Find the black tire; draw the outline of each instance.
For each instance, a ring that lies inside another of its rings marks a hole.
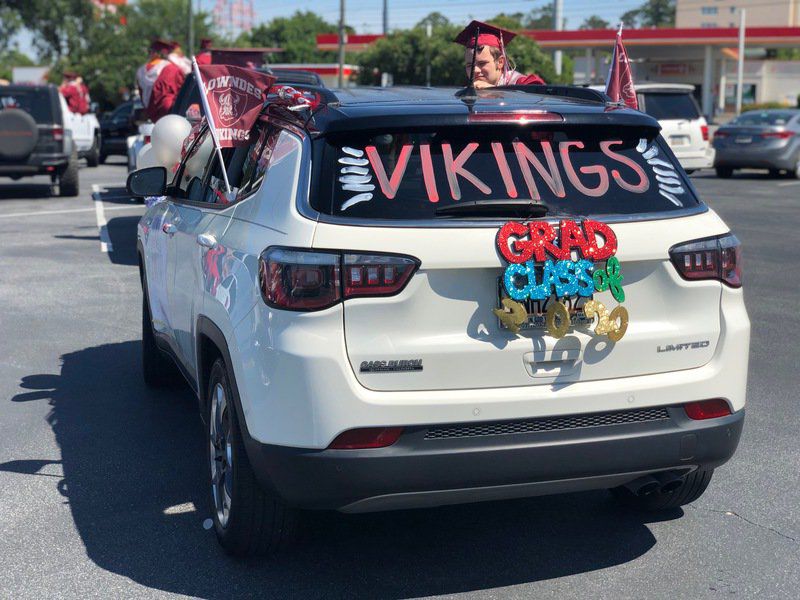
[[[77,154],[74,150],[66,168],[59,174],[59,195],[62,197],[75,197],[79,195],[79,170]]]
[[[730,178],[733,174],[733,169],[729,167],[716,167],[715,170],[718,178]]]
[[[257,481],[245,449],[235,408],[230,379],[222,359],[216,359],[211,368],[207,393],[206,422],[210,501],[213,522],[218,541],[228,554],[239,557],[272,554],[285,547],[294,537],[298,514],[274,494],[263,489]],[[229,491],[226,514],[222,496],[223,490]],[[224,405],[217,399],[218,386],[224,394]],[[228,464],[227,457],[231,458],[232,465]]]
[[[625,507],[641,511],[658,511],[674,509],[693,502],[699,498],[706,490],[711,480],[714,470],[702,470],[698,469],[686,476],[680,487],[668,493],[655,492],[645,496],[636,496],[623,486],[609,490],[617,501]]]
[[[105,163],[107,159],[108,155],[102,152],[99,153],[98,160],[99,164],[105,164]]]
[[[87,162],[87,166],[92,168],[97,167],[100,162],[100,138],[99,134],[95,134],[92,146],[85,156]]]
[[[684,171],[687,173],[685,174],[689,175],[693,174],[695,171],[695,169],[688,169]]]
[[[0,160],[11,161],[21,161],[28,158],[35,148],[39,137],[38,126],[32,116],[23,110],[12,108],[0,110]]]
[[[172,386],[179,380],[179,374],[172,360],[156,344],[146,291],[143,289],[142,330],[142,358],[143,378],[147,387],[154,389],[159,389]]]

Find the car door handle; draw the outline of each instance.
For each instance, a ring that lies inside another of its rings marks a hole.
[[[162,226],[162,231],[168,235],[172,236],[176,233],[177,229],[176,225],[172,224],[174,223],[165,222]]]
[[[198,244],[204,247],[211,249],[215,248],[217,244],[217,240],[214,236],[209,234],[204,233],[198,235],[196,239]]]

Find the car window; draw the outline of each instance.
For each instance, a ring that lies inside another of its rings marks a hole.
[[[126,120],[131,116],[133,109],[133,102],[128,102],[130,103],[125,103],[117,107],[111,114],[111,118],[116,121],[122,121]]]
[[[21,90],[17,89],[13,90],[4,89],[0,86],[0,109],[9,109],[14,108],[22,110],[31,115],[37,123],[52,123],[54,120],[50,96],[47,90],[39,89]]]
[[[440,219],[446,217],[437,209],[467,202],[530,199],[547,203],[551,214],[581,215],[639,214],[670,211],[697,205],[697,200],[674,157],[654,130],[649,128],[569,127],[546,131],[534,127],[484,127],[442,128],[434,131],[350,132],[328,136],[325,140],[322,171],[314,174],[312,205],[321,212],[338,216],[375,219]]]
[[[206,128],[199,132],[198,136],[188,147],[186,155],[181,162],[172,185],[174,190],[174,195],[179,198],[185,198],[195,201],[199,201],[202,188],[197,185],[202,183],[206,168],[213,153],[213,142],[209,129]],[[189,196],[190,184],[194,197]],[[192,183],[196,178],[197,182]]]
[[[681,119],[685,119],[692,120],[700,117],[700,112],[697,104],[694,98],[688,93],[648,93],[646,92],[642,94],[644,98],[644,111],[658,120]]]
[[[797,116],[797,112],[785,111],[751,111],[742,114],[731,123],[737,125],[762,125],[777,126],[787,124],[793,117]]]
[[[218,205],[226,205],[242,200],[258,190],[263,179],[271,158],[279,130],[267,124],[259,126],[251,136],[252,140],[250,144],[233,148],[223,149],[222,153],[226,168],[226,172],[231,188],[231,195],[227,194],[224,180],[219,163],[216,157],[211,162],[206,176],[203,180],[207,182],[201,202]]]

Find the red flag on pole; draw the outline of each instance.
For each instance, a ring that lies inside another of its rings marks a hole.
[[[622,101],[628,108],[638,109],[638,103],[633,81],[632,73],[630,63],[626,51],[622,42],[622,26],[621,24],[617,35],[608,76],[606,90],[607,95],[614,101],[618,102]]]
[[[197,65],[197,73],[201,87],[203,104],[209,124],[218,147],[233,147],[248,144],[249,136],[263,105],[266,93],[275,80],[274,76],[252,70],[230,65]]]

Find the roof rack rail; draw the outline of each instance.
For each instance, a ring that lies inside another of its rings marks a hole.
[[[515,85],[503,86],[503,89],[509,89],[521,91],[526,93],[565,97],[606,104],[610,99],[606,94],[597,90],[583,87],[571,86],[566,85],[562,86],[544,84],[546,85]]]

